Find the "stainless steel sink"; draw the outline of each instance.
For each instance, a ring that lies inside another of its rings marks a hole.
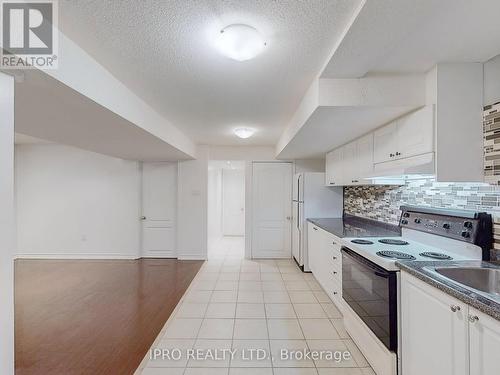
[[[437,267],[434,271],[452,280],[483,292],[500,296],[500,269],[465,267]]]
[[[428,269],[432,272],[470,289],[477,293],[489,298],[500,301],[500,268],[468,267],[432,267]]]

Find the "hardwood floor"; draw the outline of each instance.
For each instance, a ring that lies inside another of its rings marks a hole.
[[[132,374],[139,364],[199,269],[203,261],[181,261],[166,259],[142,259],[134,261],[41,260],[17,260],[15,264],[15,333],[16,375],[69,374]]]

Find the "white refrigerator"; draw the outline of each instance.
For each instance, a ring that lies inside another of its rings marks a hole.
[[[343,187],[331,187],[325,186],[325,173],[318,173],[306,172],[295,174],[293,179],[292,210],[292,255],[300,267],[305,271],[310,271],[308,260],[307,237],[307,218],[341,218],[343,214]]]

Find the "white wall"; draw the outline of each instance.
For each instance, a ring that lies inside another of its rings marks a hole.
[[[222,169],[213,167],[208,170],[208,238],[209,242],[219,239],[222,235]]]
[[[295,173],[310,172],[318,172],[325,173],[325,159],[306,159],[304,160],[295,160]]]
[[[14,78],[0,72],[0,213],[0,307],[0,374],[14,375],[14,287],[13,256],[15,249],[15,223],[14,200]]]
[[[207,233],[208,185],[208,146],[200,146],[197,151],[198,159],[190,161],[180,161],[178,165],[178,232],[177,231],[178,255],[179,259],[207,259],[207,245],[208,237]]]
[[[15,158],[18,257],[60,258],[137,258],[140,253],[140,233],[139,229],[141,172],[139,163],[110,157],[67,146],[54,144],[46,145],[16,145]]]
[[[500,101],[500,54],[484,64],[484,104],[487,105],[495,103]]]

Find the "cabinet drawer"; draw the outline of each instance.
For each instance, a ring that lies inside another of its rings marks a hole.
[[[329,245],[326,249],[325,254],[324,252],[326,259],[323,259],[333,264],[334,263],[339,263],[340,265],[341,259],[341,254],[340,250],[335,249],[330,246]]]
[[[333,279],[330,283],[330,289],[327,294],[328,294],[331,299],[341,299],[342,293],[342,291],[341,284],[334,280]]]
[[[333,281],[341,285],[342,279],[342,275],[341,270],[335,268],[331,268],[329,272],[329,275]]]

